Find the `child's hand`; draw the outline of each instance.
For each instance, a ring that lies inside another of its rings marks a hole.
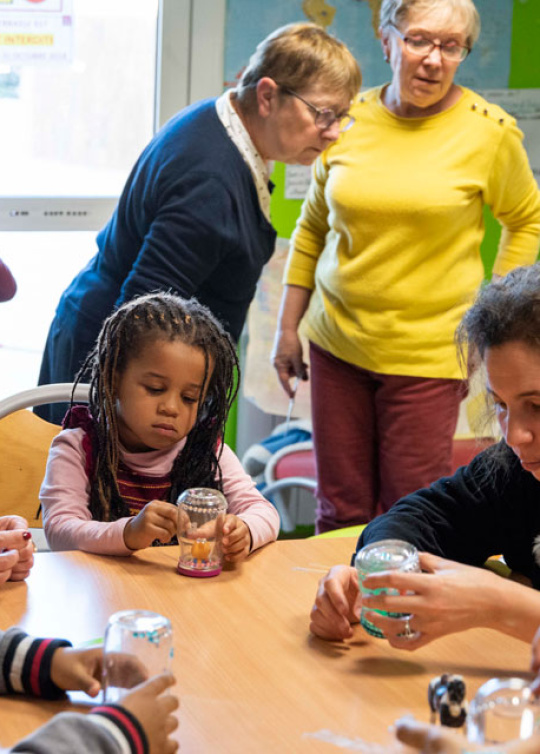
[[[224,559],[229,562],[237,562],[245,558],[249,554],[251,546],[251,534],[248,526],[242,519],[232,514],[225,514],[222,533],[222,547]]]
[[[417,721],[411,716],[407,716],[395,722],[395,733],[397,740],[406,745],[408,751],[424,754],[462,754],[466,751],[490,754],[497,752],[501,754],[536,754],[539,750],[540,736],[535,735],[527,739],[517,739],[498,745],[495,750],[492,744],[488,746],[466,743],[462,734],[441,726],[429,725]],[[403,752],[403,748],[399,748],[399,752]]]
[[[163,543],[168,543],[177,531],[177,508],[173,504],[163,501],[154,500],[146,505],[137,515],[128,521],[124,529],[124,542],[129,549],[136,550],[149,547],[156,538]]]
[[[177,518],[178,526],[178,534],[184,536],[189,536],[190,523],[190,519],[187,513],[179,507],[177,509],[178,520]]]
[[[121,701],[121,706],[125,708],[136,717],[144,730],[147,737],[150,753],[173,754],[180,748],[178,742],[170,738],[170,734],[178,727],[178,719],[173,713],[179,706],[178,698],[170,693],[165,693],[175,682],[174,676],[170,673],[164,673],[149,680],[129,692]]]
[[[437,754],[441,752],[448,754],[463,754],[465,740],[462,735],[444,727],[429,725],[417,721],[411,716],[407,716],[396,721],[395,726],[395,735],[400,742],[423,754]],[[475,750],[480,747],[467,745],[467,751]]]
[[[51,665],[51,679],[60,688],[64,690],[81,690],[92,697],[97,696],[101,687],[101,681],[103,674],[103,651],[101,647],[86,649],[60,648],[53,653]],[[127,688],[131,688],[148,679],[148,675],[143,664],[133,655],[116,653],[114,657],[114,679],[108,670],[111,683]]]
[[[23,580],[28,576],[33,565],[34,560],[33,555],[33,546],[30,532],[23,528],[6,528],[0,531],[0,583],[10,580],[16,581]],[[22,518],[13,516],[8,518],[18,519],[24,522]]]
[[[61,647],[54,652],[51,663],[51,679],[58,687],[64,690],[81,690],[92,697],[96,697],[101,688],[101,682],[103,662],[103,648],[77,649]]]
[[[117,686],[126,689],[131,689],[137,685],[147,680],[149,676],[147,670],[142,662],[138,659],[136,655],[119,652],[107,653],[106,665],[104,669],[107,683],[111,686]]]
[[[199,538],[211,539],[215,537],[217,541],[221,543],[224,560],[231,562],[236,562],[241,560],[249,554],[251,546],[251,534],[248,526],[243,520],[232,514],[219,514],[215,520],[210,521],[195,529],[187,533],[188,538],[195,540]]]

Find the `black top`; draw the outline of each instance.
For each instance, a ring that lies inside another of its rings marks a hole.
[[[491,556],[502,554],[510,569],[530,578],[535,588],[540,589],[540,568],[534,557],[533,548],[540,531],[540,484],[531,473],[524,470],[516,456],[503,442],[477,455],[468,466],[462,467],[451,477],[441,479],[428,488],[420,490],[401,499],[385,514],[378,517],[367,526],[359,539],[357,549],[369,543],[389,538],[402,539],[414,545],[420,550],[463,563],[480,566]]]

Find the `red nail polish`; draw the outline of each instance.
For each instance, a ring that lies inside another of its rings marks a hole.
[[[7,548],[3,548],[1,551],[2,554],[8,552],[9,550],[9,548],[5,547]]]
[[[25,531],[22,536],[24,540],[28,540],[31,539],[32,536],[30,532],[29,531]]]

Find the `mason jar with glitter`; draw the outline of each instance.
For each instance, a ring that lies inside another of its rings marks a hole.
[[[102,682],[104,703],[121,703],[122,698],[135,686],[151,677],[171,670],[173,658],[173,631],[170,620],[166,617],[151,611],[134,609],[117,612],[110,617],[105,632],[103,650],[103,675]]]
[[[227,509],[227,502],[223,494],[217,490],[206,488],[193,488],[185,491],[178,497],[178,539],[180,547],[180,555],[177,569],[179,574],[195,577],[211,577],[219,574],[222,569],[222,548],[221,544],[224,520]]]
[[[396,590],[387,589],[369,590],[363,586],[363,580],[367,575],[379,572],[396,570],[408,572],[420,572],[419,558],[417,549],[412,545],[404,541],[395,539],[387,539],[366,545],[357,554],[355,558],[355,566],[357,571],[361,595],[376,594],[399,594]],[[383,632],[369,620],[369,613],[375,612],[395,618],[405,618],[408,614],[400,613],[391,613],[379,610],[374,610],[362,607],[360,617],[360,623],[369,634],[379,638],[384,638]]]

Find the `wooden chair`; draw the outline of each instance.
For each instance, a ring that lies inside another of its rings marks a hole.
[[[60,426],[48,423],[27,410],[20,410],[0,420],[0,515],[15,514],[20,515],[27,519],[30,527],[42,528],[41,520],[37,518],[39,503],[39,490],[44,477],[46,463],[50,446],[53,439],[60,430]]]
[[[44,477],[46,463],[51,443],[62,427],[43,420],[29,411],[20,409],[31,406],[54,402],[64,402],[71,398],[72,383],[63,383],[55,385],[37,387],[17,394],[0,401],[0,515],[17,514],[26,518],[31,528],[42,528],[42,522],[37,516],[39,504],[39,490]],[[79,385],[75,397],[77,401],[84,402],[88,400],[88,385]]]

